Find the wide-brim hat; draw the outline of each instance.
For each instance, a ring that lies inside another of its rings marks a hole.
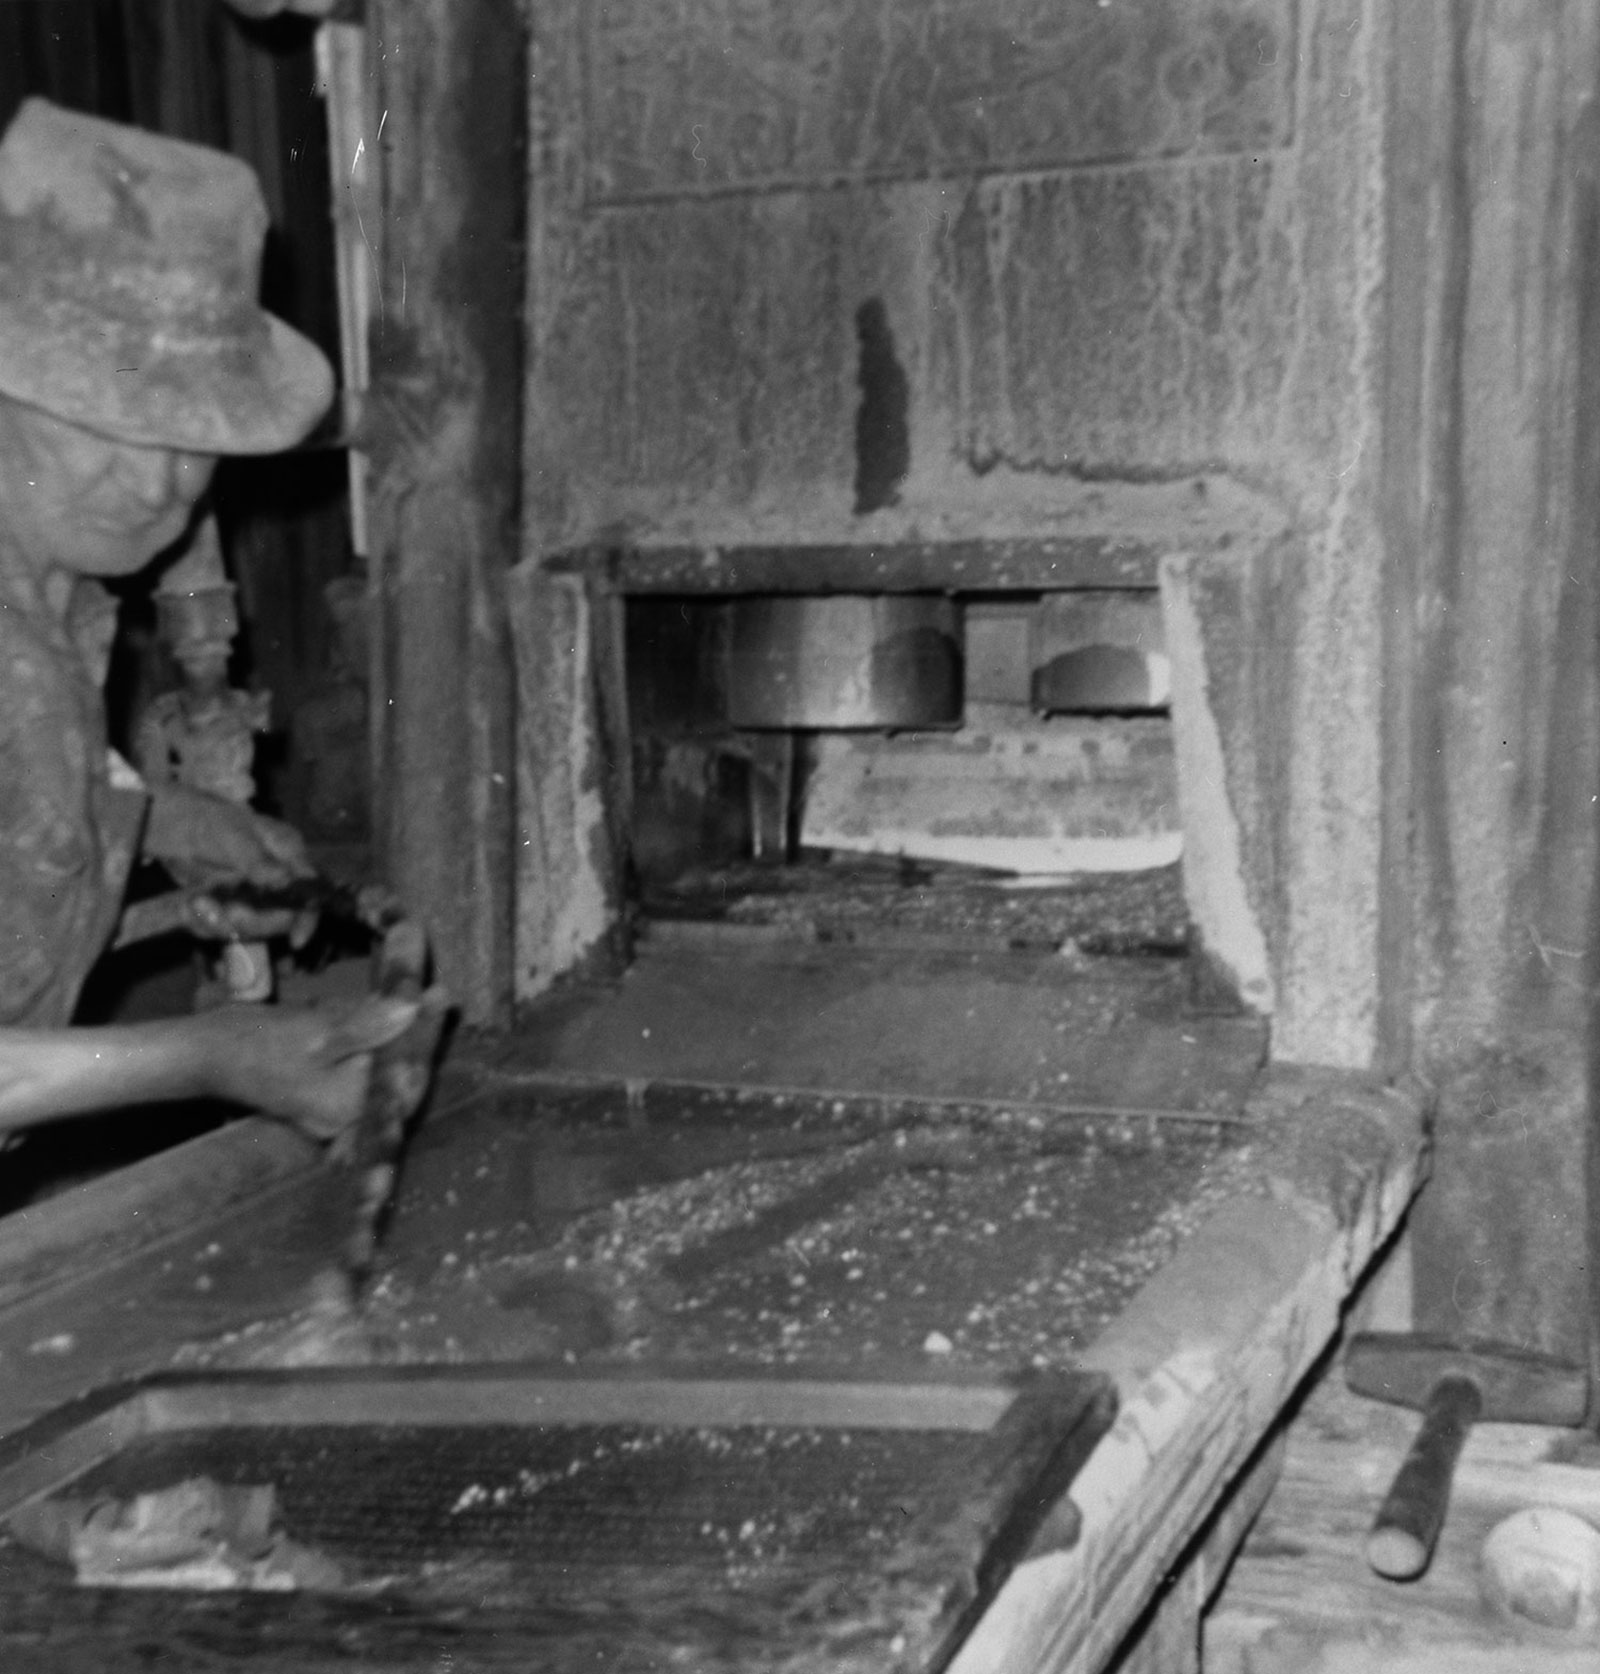
[[[118,441],[218,454],[271,453],[298,442],[327,410],[335,388],[328,360],[313,343],[258,306],[260,267],[268,216],[256,176],[247,165],[225,153],[74,112],[34,97],[25,102],[0,140],[0,393]]]

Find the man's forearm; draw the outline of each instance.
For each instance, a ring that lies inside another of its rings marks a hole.
[[[320,1008],[233,1004],[189,1015],[137,1024],[45,1030],[0,1028],[0,1134],[70,1116],[197,1097],[216,1098],[291,1121],[315,1138],[331,1139],[356,1119],[364,1101],[372,1052],[402,1035],[418,1016],[418,1001],[373,996],[355,1006]]]
[[[44,1030],[0,1028],[0,1132],[7,1132],[82,1113],[218,1093],[210,1036],[203,1016],[186,1016],[138,1024]]]

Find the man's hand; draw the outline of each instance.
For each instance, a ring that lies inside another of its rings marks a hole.
[[[401,1035],[418,1014],[416,1002],[374,996],[346,1008],[311,1009],[253,1005],[224,1006],[192,1019],[208,1030],[218,1092],[267,1114],[290,1120],[314,1138],[332,1141],[355,1122],[363,1108],[374,1050]]]
[[[281,887],[297,879],[314,876],[302,839],[293,828],[242,805],[180,785],[162,783],[151,787],[152,802],[144,840],[146,856],[163,862],[184,885],[216,885],[247,881],[264,888]]]
[[[291,948],[298,951],[309,943],[317,929],[320,917],[317,908],[261,907],[233,900],[219,899],[204,890],[193,890],[174,897],[181,901],[182,927],[202,942],[252,941],[263,942],[286,936]]]
[[[335,1138],[354,1123],[362,1110],[374,1050],[401,1035],[418,1014],[417,1002],[375,996],[344,1008],[308,1009],[245,1004],[146,1023],[38,1030],[0,1028],[0,1134],[70,1116],[198,1097],[224,1098],[293,1122],[318,1139]]]

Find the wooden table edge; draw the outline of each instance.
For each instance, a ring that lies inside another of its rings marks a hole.
[[[1377,1250],[1397,1228],[1426,1168],[1426,1099],[1417,1088],[1380,1088],[1353,1078],[1283,1068],[1268,1073],[1254,1105],[1269,1158],[1263,1193],[1227,1200],[1131,1303],[1081,1361],[1114,1377],[1120,1396],[1119,1417],[1077,1476],[1070,1493],[1078,1536],[1069,1549],[1049,1550],[1046,1539],[1017,1567],[951,1662],[948,1674],[1096,1674],[1108,1664],[1339,1329],[1341,1308]]]

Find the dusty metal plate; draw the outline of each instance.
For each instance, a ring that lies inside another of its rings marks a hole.
[[[815,1633],[855,1621],[889,1667],[937,1668],[1109,1424],[1116,1403],[1105,1379],[1073,1373],[1005,1380],[991,1374],[682,1367],[593,1370],[498,1365],[163,1375],[84,1398],[0,1443],[0,1515],[59,1492],[132,1496],[205,1474],[223,1485],[273,1484],[288,1535],[387,1577],[412,1606],[465,1596],[506,1610],[537,1596],[537,1622],[527,1629],[559,1666],[573,1618],[582,1618],[585,1667],[624,1666],[647,1642],[673,1654],[704,1653],[695,1623],[727,1622],[747,1609],[795,1652]],[[602,1598],[609,1626],[597,1628],[593,1613]]]
[[[608,991],[573,990],[540,1006],[515,1051],[527,1070],[610,1083],[668,1083],[864,1094],[936,1101],[974,1099],[1238,1114],[1265,1059],[1265,1021],[1252,1016],[1194,1013],[1184,960],[1117,960],[1115,973],[1091,974],[1057,951],[923,952],[774,940],[740,947],[651,940],[641,944],[624,978]]]

